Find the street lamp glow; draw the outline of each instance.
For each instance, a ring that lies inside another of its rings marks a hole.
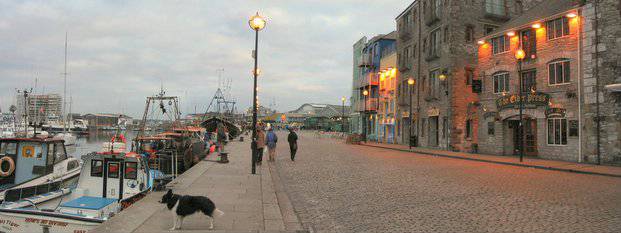
[[[479,40],[477,43],[480,45],[482,45],[486,43],[485,40]]]
[[[396,70],[396,68],[392,68],[390,71],[390,76],[394,78],[395,77],[396,77],[397,68]]]
[[[345,97],[342,97],[341,100],[342,101],[344,102],[346,99]]]
[[[367,96],[368,95],[368,91],[366,90],[364,90],[363,93],[364,96]]]
[[[442,81],[446,80],[447,76],[444,74],[440,74],[438,77],[440,81]]]
[[[407,82],[409,85],[414,85],[415,84],[415,80],[413,78],[409,78]]]
[[[260,16],[257,11],[256,15],[252,16],[249,21],[249,24],[252,29],[256,31],[260,31],[261,30],[265,27],[266,23],[266,20],[261,16]]]
[[[574,12],[570,12],[572,13],[569,13],[565,16],[569,18],[573,18],[577,16],[578,15]]]
[[[523,49],[519,49],[517,50],[515,55],[516,59],[521,60],[525,58],[525,51]]]
[[[515,36],[515,32],[513,31],[509,31],[508,33],[507,31],[507,36],[511,37]]]
[[[539,23],[534,23],[532,26],[532,28],[537,29],[541,28],[541,24]]]

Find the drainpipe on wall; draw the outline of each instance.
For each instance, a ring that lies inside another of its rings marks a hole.
[[[579,80],[581,80],[577,82],[578,95],[577,93],[578,103],[578,145],[579,143],[578,152],[578,162],[581,163],[582,161],[582,146],[583,148],[582,139],[582,96],[583,75],[582,64],[582,56],[583,46],[581,38],[583,34],[582,32],[583,28],[582,25],[585,21],[582,19],[582,11],[578,9],[578,19],[581,19],[578,25],[577,33],[579,49],[578,54],[578,70],[580,71]]]
[[[420,87],[421,81],[420,83],[421,73],[421,62],[422,56],[421,52],[422,48],[421,39],[422,20],[421,15],[422,15],[421,2],[417,3],[418,11],[417,9],[418,15],[418,38],[417,45],[418,51],[417,61],[418,67],[416,67],[417,71],[417,78],[416,76],[417,82],[416,84],[417,88],[417,104],[416,111],[417,109],[416,122],[416,129],[417,147],[421,140],[419,131],[420,127],[420,93],[421,89]],[[412,121],[412,119],[409,120]]]
[[[594,73],[596,81],[595,87],[596,101],[596,126],[597,130],[596,135],[596,139],[597,143],[596,144],[597,164],[601,166],[601,152],[600,148],[601,142],[600,134],[601,128],[600,104],[599,95],[599,64],[598,53],[599,55],[598,48],[599,43],[598,36],[598,0],[593,1],[594,7],[594,14],[595,19],[593,23],[593,29],[595,33],[594,43],[595,47],[595,54],[594,58],[595,60],[595,64]]]

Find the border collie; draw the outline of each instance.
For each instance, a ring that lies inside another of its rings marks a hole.
[[[173,194],[172,190],[169,189],[167,193],[163,197],[159,203],[166,204],[168,209],[172,211],[174,215],[174,220],[173,227],[169,230],[181,229],[183,220],[183,218],[190,215],[200,211],[204,214],[210,217],[209,220],[210,225],[209,229],[214,229],[213,222],[214,218],[224,215],[224,212],[218,210],[213,202],[209,198],[202,196],[194,196]]]

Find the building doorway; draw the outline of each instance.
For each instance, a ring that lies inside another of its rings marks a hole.
[[[525,147],[524,154],[528,156],[537,156],[537,130],[536,119],[526,118],[524,121],[524,127],[525,125],[524,132],[525,136],[524,137],[525,143],[524,141]],[[513,155],[519,155],[522,146],[520,141],[521,133],[519,127],[519,120],[509,120],[508,123],[512,133],[513,151]]]
[[[438,116],[432,116],[434,117],[429,117],[429,146],[432,147],[438,147],[439,137],[439,130],[438,125],[439,127],[438,120]]]

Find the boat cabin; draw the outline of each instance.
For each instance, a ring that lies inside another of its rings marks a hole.
[[[80,166],[79,161],[73,160],[66,163],[61,163],[68,158],[63,140],[54,139],[30,138],[10,138],[8,139],[0,139],[0,191],[5,190],[20,184],[55,172],[60,174],[74,169]]]

